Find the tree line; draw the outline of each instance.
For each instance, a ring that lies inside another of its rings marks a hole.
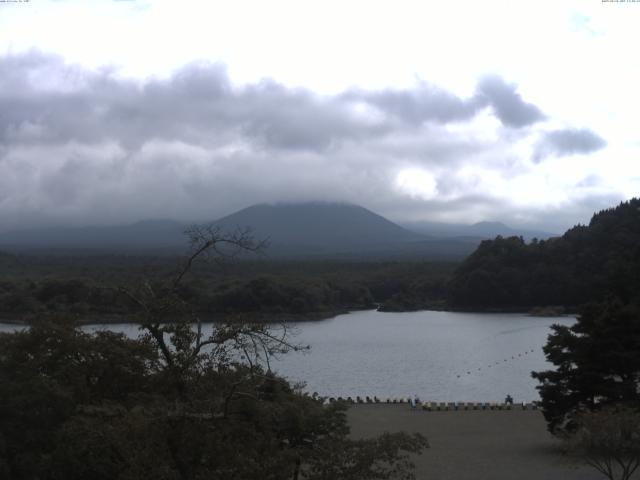
[[[380,263],[301,262],[239,261],[226,264],[220,270],[208,265],[194,265],[192,276],[182,282],[177,293],[202,315],[217,318],[226,314],[249,313],[274,318],[283,314],[301,318],[309,314],[329,315],[348,310],[374,308],[380,305],[389,310],[413,310],[443,303],[446,296],[446,284],[454,264],[392,262]],[[107,317],[117,318],[127,315],[131,309],[129,301],[118,294],[116,286],[134,284],[143,281],[161,283],[173,275],[176,257],[150,258],[148,266],[138,257],[114,257],[111,263],[108,257],[88,257],[79,259],[72,257],[5,257],[5,273],[0,279],[0,316],[9,319],[29,319],[47,312],[75,315],[86,321],[95,321]],[[11,267],[10,262],[24,267]]]

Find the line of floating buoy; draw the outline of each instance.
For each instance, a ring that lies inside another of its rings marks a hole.
[[[442,402],[422,401],[408,397],[390,397],[385,399],[381,399],[376,396],[357,396],[354,398],[349,396],[347,397],[330,397],[324,402],[333,403],[339,402],[351,404],[411,404],[412,408],[420,409],[426,411],[449,411],[472,410],[537,410],[539,407],[539,401],[527,402],[519,402],[517,403],[507,402]]]
[[[343,402],[352,404],[375,403],[400,404],[407,403],[411,403],[411,397],[389,397],[385,399],[381,399],[376,396],[371,397],[367,396],[362,397],[357,395],[354,399],[352,396],[344,397],[338,396],[340,397],[329,397],[328,400],[329,403],[339,402]]]
[[[529,355],[527,354],[532,353],[536,350],[532,349],[531,349],[517,354],[517,357],[515,353],[510,359],[508,358],[503,359],[502,362],[499,361],[499,360],[492,363],[488,364],[486,368],[491,368],[498,365],[501,363],[509,362],[507,361],[511,360],[515,360],[519,357],[523,357],[525,355]],[[467,369],[466,374],[467,375],[471,375],[471,371]],[[462,374],[456,374],[456,378],[461,378]],[[478,367],[476,371],[482,371],[482,367]]]

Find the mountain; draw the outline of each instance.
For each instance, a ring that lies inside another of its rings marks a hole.
[[[460,260],[473,251],[479,242],[480,238],[448,239],[431,237],[406,229],[363,207],[351,204],[311,202],[294,204],[256,205],[246,208],[219,220],[214,223],[227,230],[251,225],[255,237],[259,239],[268,238],[270,246],[266,254],[272,258],[300,258],[362,260]]]
[[[547,239],[559,235],[552,233],[538,230],[518,229],[510,227],[500,222],[492,222],[484,221],[469,225],[465,224],[453,224],[441,222],[417,221],[413,222],[404,222],[400,224],[403,227],[421,234],[438,237],[474,237],[480,239],[492,239],[499,235],[504,237],[517,236],[521,236],[526,240],[530,240],[534,238],[541,239]]]
[[[403,228],[381,216],[357,205],[330,203],[304,203],[300,204],[253,205],[214,222],[227,230],[250,225],[256,238],[268,238],[272,246],[296,246],[327,250],[341,250],[364,247],[369,248],[393,244],[423,240],[424,236]]]
[[[456,271],[450,283],[450,301],[453,307],[474,309],[481,308],[526,308],[557,305],[571,307],[613,296],[617,297],[626,302],[640,300],[640,199],[636,198],[615,207],[594,214],[588,226],[579,225],[569,230],[562,236],[527,244],[519,238],[499,238],[483,241],[474,253],[465,259]]]
[[[350,260],[460,260],[473,251],[480,241],[480,237],[452,238],[428,236],[406,229],[361,206],[337,203],[301,203],[297,204],[254,205],[212,222],[224,230],[251,227],[257,240],[267,239],[271,245],[265,253],[271,258],[342,259]],[[16,251],[38,250],[44,253],[78,253],[108,252],[150,254],[183,252],[188,243],[182,233],[188,225],[172,220],[146,220],[129,225],[92,227],[31,229],[0,234],[0,249]]]

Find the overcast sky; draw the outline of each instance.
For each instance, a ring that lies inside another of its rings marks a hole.
[[[487,219],[559,232],[579,222],[588,222],[593,211],[611,206],[640,193],[640,28],[640,3],[584,1],[305,1],[79,1],[0,1],[0,230],[46,224],[100,224],[130,222],[145,218],[213,219],[254,203],[320,200],[358,203],[396,221],[425,220],[471,223]]]

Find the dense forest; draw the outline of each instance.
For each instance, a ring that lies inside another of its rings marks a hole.
[[[232,313],[250,313],[265,320],[323,318],[342,311],[377,307],[383,310],[405,311],[432,308],[528,311],[537,307],[558,306],[570,311],[587,302],[601,300],[612,294],[626,303],[638,298],[640,284],[640,199],[633,199],[616,207],[596,213],[587,226],[579,225],[569,230],[562,237],[527,242],[521,237],[500,237],[485,241],[462,263],[434,262],[279,261],[257,257],[229,262],[222,265],[202,263],[194,267],[192,276],[181,287],[180,295],[193,306],[203,318],[212,319]],[[0,253],[0,318],[11,321],[25,321],[44,312],[70,313],[85,321],[116,321],[129,312],[131,307],[117,292],[117,286],[143,282],[161,282],[173,275],[180,257],[111,255],[95,256],[41,256]]]
[[[194,266],[193,273],[178,292],[204,319],[215,318],[234,313],[249,313],[267,320],[322,318],[343,311],[378,307],[388,310],[409,310],[430,307],[442,307],[446,294],[446,283],[456,264],[450,263],[398,262],[339,262],[333,261],[287,262],[267,260],[241,260],[219,264],[203,263]],[[38,256],[3,254],[0,259],[3,274],[0,280],[0,318],[10,321],[27,321],[45,312],[73,314],[82,321],[116,321],[131,312],[131,306],[117,291],[119,286],[143,282],[158,283],[172,276],[180,262],[179,257],[97,256]]]
[[[594,214],[588,226],[577,225],[560,237],[526,243],[521,237],[498,238],[482,242],[476,251],[457,268],[449,285],[449,305],[455,309],[502,309],[507,308],[524,310],[542,306],[561,306],[571,309],[590,301],[597,301],[613,295],[625,302],[637,301],[640,294],[640,201],[636,198],[609,209]]]

